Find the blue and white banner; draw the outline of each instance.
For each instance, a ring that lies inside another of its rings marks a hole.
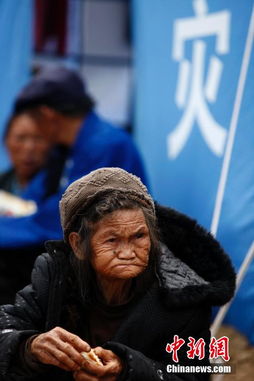
[[[216,236],[233,259],[234,265],[238,270],[254,239],[254,49],[254,0],[180,0],[176,1],[154,0],[133,0],[136,74],[136,123],[137,139],[146,161],[151,182],[153,196],[160,202],[173,207],[195,218]],[[254,344],[254,259],[227,316],[227,321],[243,331]]]
[[[27,80],[31,63],[32,41],[32,10],[33,0],[0,0],[0,85],[0,111],[0,172],[7,164],[7,157],[1,137],[4,129],[6,120],[11,110],[13,100],[17,93]]]

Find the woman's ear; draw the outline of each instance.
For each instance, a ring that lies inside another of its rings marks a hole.
[[[76,232],[71,232],[68,237],[69,243],[76,257],[81,260],[83,259],[83,256],[80,247],[80,237],[78,233]]]

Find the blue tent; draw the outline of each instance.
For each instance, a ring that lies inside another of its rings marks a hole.
[[[6,120],[11,110],[13,100],[17,93],[27,80],[31,63],[32,39],[32,10],[33,0],[1,0],[0,3],[0,81],[1,84],[0,89],[1,109],[0,118],[0,129],[1,137]],[[0,172],[7,164],[7,157],[1,138],[0,143]]]
[[[160,202],[173,207],[195,218],[204,226],[215,234],[231,257],[236,268],[239,268],[254,239],[254,158],[253,154],[254,128],[254,50],[253,46],[254,32],[254,1],[222,0],[181,0],[177,2],[160,0],[135,0],[133,5],[136,75],[136,120],[137,138],[147,164],[154,197]],[[254,263],[252,262],[243,282],[227,315],[226,321],[235,326],[249,337],[250,341],[254,344]]]

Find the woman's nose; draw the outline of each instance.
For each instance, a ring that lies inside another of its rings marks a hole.
[[[24,151],[34,151],[36,147],[36,143],[33,139],[29,138],[31,139],[26,139],[23,144],[23,147]]]
[[[123,245],[117,249],[116,250],[117,257],[120,259],[131,259],[135,258],[136,255],[132,245]]]

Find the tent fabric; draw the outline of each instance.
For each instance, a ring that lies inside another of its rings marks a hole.
[[[32,24],[33,4],[33,0],[1,0],[0,3],[0,81],[1,84],[0,89],[1,111],[0,116],[0,132],[2,136],[5,124],[12,107],[13,100],[17,93],[27,80],[29,75],[29,70],[31,62],[32,46]],[[3,144],[1,137],[0,140],[0,171],[6,168],[8,164],[7,156]]]
[[[214,234],[232,258],[235,268],[239,269],[254,239],[254,162],[253,158],[254,118],[253,100],[254,96],[254,0],[237,1],[217,0],[180,1],[177,8],[174,2],[159,0],[134,0],[133,14],[134,18],[136,93],[136,137],[146,162],[154,198],[162,204],[169,205],[194,218]],[[226,318],[226,322],[236,327],[254,343],[254,261],[252,261],[244,279]]]

